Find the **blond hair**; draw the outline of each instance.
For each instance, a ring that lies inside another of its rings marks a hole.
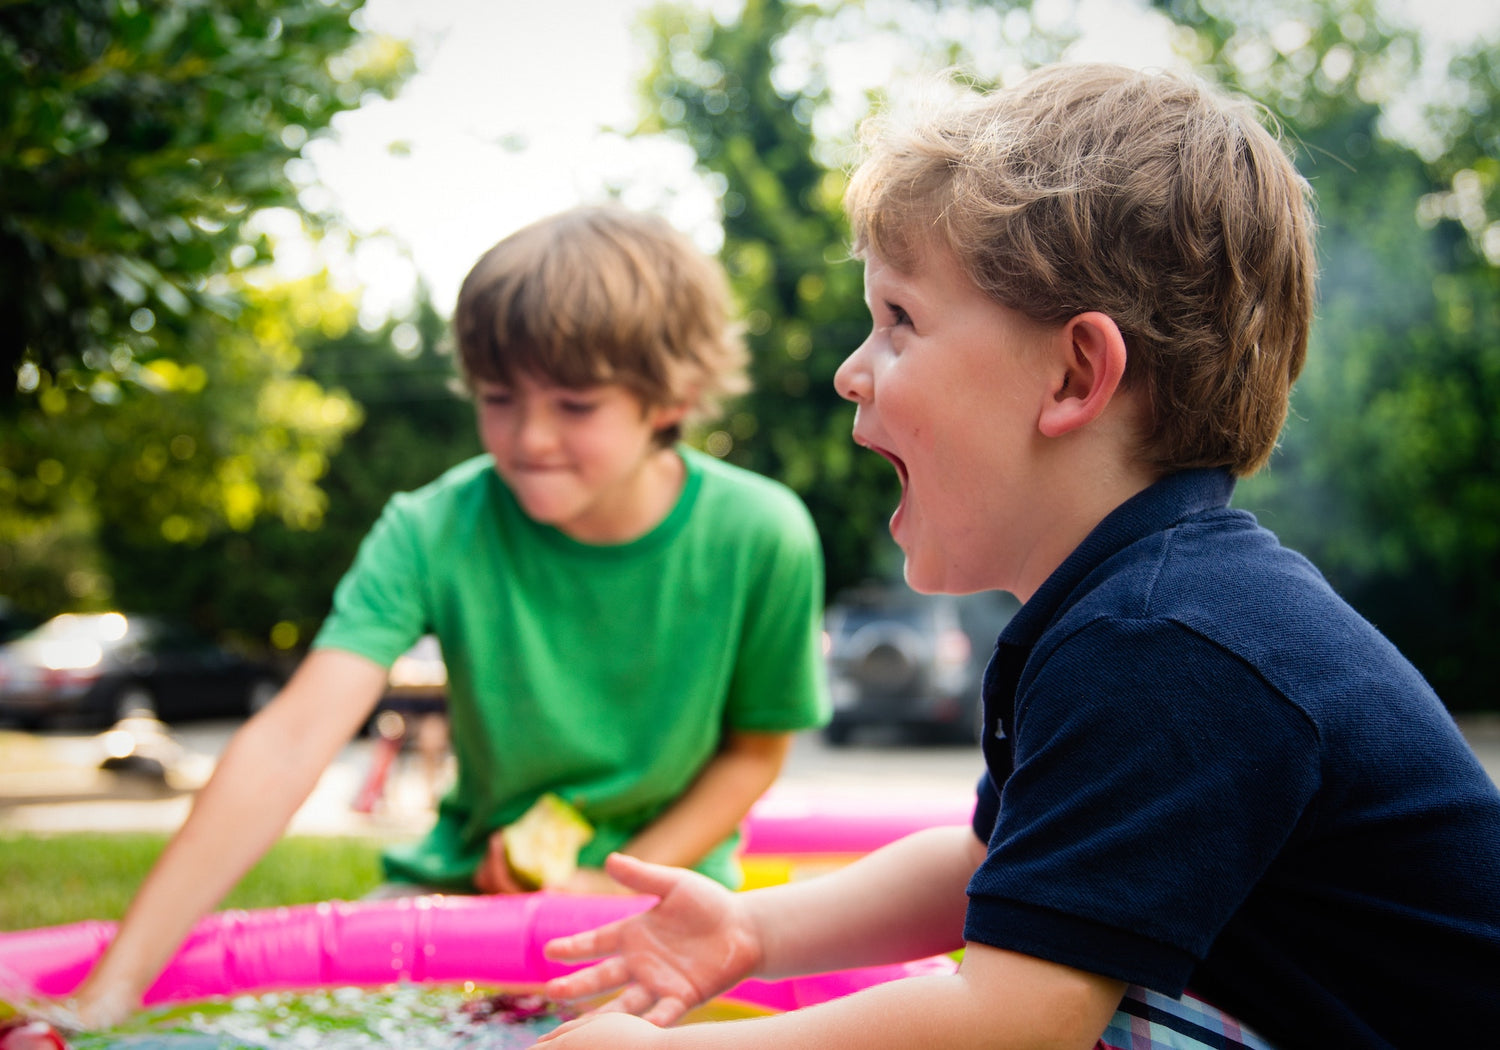
[[[608,205],[576,208],[539,220],[505,237],[478,260],[461,286],[454,322],[464,378],[512,385],[519,374],[574,388],[617,383],[636,393],[646,407],[687,404],[687,423],[714,418],[724,400],[748,390],[746,350],[737,328],[729,322],[730,295],[722,268],[662,218]],[[680,428],[671,428],[663,440],[676,440]]]
[[[1196,467],[1224,467],[1243,477],[1260,468],[1271,455],[1287,414],[1291,386],[1304,364],[1315,291],[1310,192],[1288,156],[1248,104],[1219,95],[1197,79],[1083,63],[1042,68],[1011,88],[965,98],[903,123],[889,114],[866,123],[864,158],[845,194],[857,254],[872,251],[897,268],[912,269],[933,241],[952,250],[976,286],[995,301],[1044,323],[1060,323],[1083,312],[1102,311],[1117,323],[1129,348],[1125,388],[1143,392],[1147,413],[1139,454],[1160,473]]]

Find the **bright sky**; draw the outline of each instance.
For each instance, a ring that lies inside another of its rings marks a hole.
[[[675,223],[715,248],[715,201],[692,173],[693,158],[687,148],[599,134],[602,127],[630,128],[637,116],[636,91],[646,57],[631,27],[647,0],[368,0],[363,16],[368,27],[412,42],[419,69],[395,100],[372,103],[337,118],[335,140],[314,142],[305,151],[339,210],[359,237],[353,275],[367,290],[368,307],[380,313],[408,298],[416,269],[427,281],[439,311],[449,314],[461,279],[480,254],[501,237],[529,221],[602,195],[606,183],[629,187],[626,203],[663,209]],[[1142,21],[1137,5],[1124,0],[1078,0],[1078,22],[1090,31],[1069,56],[1143,66],[1177,65],[1156,16]],[[1495,24],[1490,0],[1390,0],[1425,12],[1433,23],[1460,38],[1478,23]],[[841,73],[837,54],[820,56],[858,92],[887,82],[892,60],[873,40],[870,47],[852,48]],[[1034,0],[1039,18],[1073,9],[1071,0]],[[413,263],[406,262],[380,231],[406,244]],[[715,0],[703,6],[736,9],[736,0]]]
[[[635,89],[645,58],[628,27],[646,0],[422,0],[370,0],[364,11],[367,26],[412,42],[419,68],[395,100],[370,103],[337,119],[337,141],[313,144],[306,152],[352,227],[365,235],[387,229],[407,245],[441,312],[449,312],[462,278],[479,255],[505,234],[534,219],[599,196],[607,179],[627,184],[659,178],[697,200],[680,204],[683,214],[671,216],[687,228],[712,216],[713,203],[691,175],[691,153],[659,143],[650,148],[598,133],[603,126],[630,127],[636,118]],[[400,299],[412,276],[387,243],[362,248],[358,275],[377,300]]]

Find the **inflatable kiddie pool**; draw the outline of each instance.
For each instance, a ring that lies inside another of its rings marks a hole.
[[[334,986],[379,986],[398,982],[536,985],[576,967],[544,959],[543,946],[550,940],[640,912],[655,902],[651,897],[585,897],[541,893],[529,895],[489,897],[428,896],[388,901],[330,902],[272,909],[219,912],[199,922],[174,958],[143,998],[147,1006],[254,992]],[[115,923],[93,921],[0,934],[0,990],[13,997],[65,997],[76,988],[113,936]],[[952,971],[952,960],[941,958],[775,981],[745,980],[721,998],[778,1013],[819,1003],[898,977]]]
[[[429,896],[380,901],[332,901],[281,908],[219,912],[200,921],[143,999],[152,1006],[274,991],[401,984],[466,984],[532,988],[575,967],[545,959],[542,949],[549,941],[643,911],[655,902],[653,897],[586,897],[544,893],[514,896]],[[973,796],[886,796],[803,789],[773,789],[755,807],[744,825],[746,888],[803,877],[849,861],[925,827],[969,823]],[[114,936],[114,922],[90,921],[0,934],[0,999],[66,998],[79,985]],[[954,971],[954,960],[941,956],[926,960],[773,981],[745,980],[719,999],[763,1011],[782,1012],[820,1003],[896,978]]]
[[[846,864],[858,857],[925,828],[953,825],[970,826],[975,800],[975,792],[887,791],[874,795],[867,790],[776,784],[753,806],[742,828],[744,845],[742,860],[746,889],[804,878]]]

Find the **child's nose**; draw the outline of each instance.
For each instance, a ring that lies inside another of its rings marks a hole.
[[[556,444],[556,428],[548,413],[533,406],[526,406],[515,414],[515,442],[524,453],[535,453],[547,451]]]
[[[857,403],[868,400],[871,390],[871,379],[869,371],[865,365],[863,352],[866,344],[862,344],[844,360],[835,373],[834,384],[836,392],[845,399]]]

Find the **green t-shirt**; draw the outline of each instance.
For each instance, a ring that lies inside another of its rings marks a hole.
[[[486,455],[469,460],[418,491],[393,496],[335,592],[332,610],[313,646],[348,651],[388,666],[424,633],[437,634],[449,675],[449,716],[458,776],[431,832],[418,844],[386,853],[386,874],[392,879],[468,891],[492,831],[513,822],[544,792],[552,791],[576,805],[597,828],[579,862],[595,867],[678,798],[717,751],[725,729],[784,733],[825,722],[828,709],[819,643],[823,569],[818,537],[804,505],[783,485],[681,446],[687,476],[676,506],[653,531],[627,544],[598,546],[579,542],[524,515]],[[740,880],[733,835],[697,867],[730,887]]]

